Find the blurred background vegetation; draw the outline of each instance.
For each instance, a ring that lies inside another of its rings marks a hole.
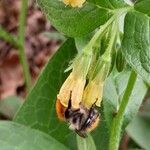
[[[22,8],[23,5],[21,0],[0,0],[0,120],[11,120],[16,112],[23,102],[27,94],[27,89],[32,87],[35,82],[41,70],[48,60],[55,52],[60,45],[65,39],[65,38],[62,34],[58,33],[55,29],[45,17],[42,13],[34,0],[29,0],[27,8]],[[135,119],[131,122],[127,128],[126,133],[123,138],[121,143],[120,150],[135,149],[145,149],[150,150],[150,104],[150,89],[145,98],[138,114]],[[22,63],[22,59],[24,56],[27,61],[27,64]],[[25,71],[25,68],[28,63],[27,71]],[[32,80],[30,85],[27,83]],[[28,76],[26,78],[25,72]]]

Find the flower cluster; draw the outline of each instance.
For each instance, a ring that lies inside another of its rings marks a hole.
[[[78,109],[80,104],[82,103],[86,108],[90,109],[91,107],[94,103],[98,106],[100,107],[102,97],[104,82],[108,74],[110,66],[110,60],[105,60],[105,58],[101,57],[97,60],[95,65],[92,64],[93,60],[93,58],[95,58],[94,54],[91,49],[91,51],[85,52],[87,51],[83,51],[77,55],[72,64],[72,71],[62,86],[57,97],[60,101],[63,106],[67,108],[70,96],[70,92],[72,92],[71,100],[72,102],[72,106],[74,109]],[[92,73],[91,74],[90,69],[92,69]],[[90,72],[90,74],[88,77],[88,73]]]
[[[83,49],[75,58],[72,62],[72,63],[71,67],[72,71],[62,86],[57,97],[57,98],[61,103],[63,106],[67,108],[70,99],[71,97],[72,107],[73,109],[77,109],[80,108],[81,103],[85,108],[90,109],[93,105],[94,104],[99,107],[100,107],[102,98],[104,83],[107,77],[110,69],[111,63],[111,53],[114,48],[116,41],[117,32],[116,22],[113,22],[112,18],[109,21],[98,30],[89,42]],[[112,38],[107,37],[109,41],[105,48],[105,52],[100,56],[99,50],[101,49],[100,42],[102,38],[107,32],[111,37]],[[70,92],[72,93],[70,98]],[[112,28],[107,28],[110,27]]]

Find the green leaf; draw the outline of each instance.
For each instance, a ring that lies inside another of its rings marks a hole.
[[[147,150],[149,150],[150,146],[150,141],[149,143],[150,135],[150,120],[146,119],[142,118],[144,117],[137,116],[129,125],[127,128],[127,132],[132,139],[140,146],[144,149]]]
[[[56,97],[61,86],[68,74],[64,73],[64,70],[68,67],[68,63],[73,59],[76,53],[76,50],[74,40],[70,39],[69,38],[60,48],[48,63],[44,69],[37,82],[32,90],[29,94],[26,101],[17,114],[14,120],[17,122],[30,126],[30,127],[38,129],[44,132],[49,134],[59,141],[75,149],[75,142],[71,142],[75,140],[75,136],[72,136],[73,132],[69,130],[67,125],[65,124],[67,123],[61,123],[58,119],[56,115],[55,109],[55,105]]]
[[[21,105],[22,105],[23,101],[22,99],[16,96],[10,96],[4,99],[0,100],[0,113],[5,116],[9,118],[10,119],[12,119],[13,118],[15,113],[17,112]]]
[[[41,132],[34,129],[32,129],[28,127],[26,127],[17,123],[6,121],[1,121],[0,124],[0,149],[3,150],[17,150],[15,149],[22,150],[53,150],[51,149],[60,150],[67,150],[67,148],[53,138]]]
[[[125,60],[123,55],[122,54],[121,49],[119,49],[117,53],[116,60],[116,67],[118,71],[119,72],[120,72],[124,69],[125,65]]]
[[[117,111],[121,99],[123,95],[126,88],[128,79],[129,79],[130,71],[124,70],[123,72],[119,73],[115,73],[110,75],[110,76],[106,82],[104,90],[103,102],[104,106],[104,110],[105,118],[107,122],[108,128],[112,127],[111,126],[112,121],[113,117]],[[144,83],[140,77],[136,80],[136,82],[134,88],[130,97],[129,102],[126,109],[124,117],[124,124],[123,128],[125,128],[127,124],[131,121],[138,111],[138,110],[141,105],[143,99],[147,91],[147,87]]]
[[[58,41],[63,41],[63,43],[66,39],[63,35],[57,32],[45,32],[42,34],[48,38],[48,39]]]
[[[77,140],[78,150],[96,150],[96,147],[92,137],[89,133],[87,138],[83,138],[77,135],[76,136]]]
[[[69,36],[74,37],[81,36],[85,34],[87,34],[92,31],[96,28],[103,24],[109,19],[110,13],[109,11],[103,8],[98,8],[97,6],[88,3],[84,4],[82,8],[73,8],[65,5],[62,1],[56,0],[37,0],[37,1],[39,5],[47,16],[50,21],[55,27],[58,31],[62,32]]]
[[[135,4],[134,6],[135,10],[136,10],[148,15],[149,17],[150,15],[150,0],[138,0]]]
[[[88,34],[88,35],[81,37],[79,37],[75,38],[75,44],[78,51],[84,50],[82,49],[88,44],[91,39],[93,35],[94,34]]]
[[[92,132],[92,136],[94,140],[96,147],[97,150],[108,150],[109,136],[109,131],[107,127],[106,120],[105,120],[103,112],[101,112],[100,122],[97,128]],[[102,106],[100,109],[102,110]]]
[[[105,8],[112,9],[119,8],[127,6],[127,5],[124,0],[87,0],[90,2],[98,5]]]
[[[122,51],[124,55],[126,60],[135,71],[150,85],[150,22],[150,18],[147,16],[141,13],[137,12],[130,12],[126,15],[125,19],[124,36],[122,46],[123,47],[123,51]]]

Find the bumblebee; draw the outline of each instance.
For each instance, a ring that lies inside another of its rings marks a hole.
[[[84,138],[88,136],[87,135],[86,133],[90,132],[95,129],[98,125],[100,120],[100,115],[98,111],[96,110],[95,105],[96,102],[94,103],[90,109],[89,109],[85,107],[81,104],[80,103],[80,107],[78,109],[74,109],[72,108],[71,99],[71,95],[70,93],[70,98],[68,103],[68,107],[67,108],[62,105],[59,99],[56,100],[56,111],[57,115],[60,120],[65,121],[69,124],[69,128],[74,131],[80,136]]]

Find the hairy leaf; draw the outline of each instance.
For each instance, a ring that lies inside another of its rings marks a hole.
[[[56,115],[55,109],[55,105],[56,97],[61,86],[64,80],[68,74],[64,73],[64,70],[67,68],[69,61],[73,59],[76,53],[76,50],[74,40],[70,39],[65,42],[62,46],[50,60],[47,65],[44,69],[37,82],[32,90],[29,94],[26,101],[17,114],[14,120],[17,122],[30,126],[30,127],[38,129],[44,132],[49,134],[59,141],[75,149],[75,142],[71,143],[74,139],[75,141],[75,136],[72,136],[73,132],[69,130],[67,125],[59,121]]]
[[[129,125],[127,128],[127,132],[132,139],[140,146],[144,149],[147,150],[149,150],[150,146],[150,141],[149,143],[150,135],[150,120],[144,118],[140,116],[137,116]]]
[[[150,15],[150,0],[138,0],[135,4],[134,6],[135,10],[136,10],[148,15],[149,17]]]
[[[92,31],[96,28],[103,24],[109,19],[110,13],[109,11],[103,8],[99,8],[95,5],[91,4],[88,3],[84,4],[82,8],[73,8],[65,5],[62,1],[56,0],[37,0],[37,1],[39,5],[42,9],[50,21],[55,27],[55,28],[61,32],[62,32],[69,36],[74,37],[81,36],[85,34],[87,34]]]
[[[15,114],[18,110],[22,104],[23,102],[23,100],[19,97],[14,96],[10,96],[4,99],[0,100],[0,113],[5,116],[9,118],[10,119],[12,119],[13,118]]]
[[[126,59],[126,60],[137,73],[150,85],[150,18],[147,16],[141,13],[137,12],[130,12],[126,15],[125,19],[124,36],[122,45],[123,49],[123,53]]]
[[[127,5],[124,0],[87,0],[90,2],[98,5],[105,8],[112,9],[119,8],[127,6]]]
[[[87,138],[83,138],[77,135],[76,138],[77,138],[78,150],[96,150],[96,147],[92,137],[89,133]]]
[[[110,128],[111,126],[112,121],[113,117],[117,111],[118,107],[119,109],[119,104],[122,97],[126,88],[130,73],[130,71],[128,71],[124,70],[123,72],[119,73],[115,73],[110,76],[107,81],[105,85],[104,92],[103,100],[104,108],[105,119],[106,119],[108,127]],[[138,111],[138,110],[141,105],[143,99],[147,91],[147,87],[144,83],[140,77],[136,80],[136,82],[129,100],[129,102],[126,108],[124,116],[124,125],[123,127],[125,128],[127,124],[131,121]]]
[[[43,150],[41,149],[50,150],[54,149],[57,150],[67,150],[64,145],[60,143],[53,138],[46,134],[31,128],[27,127],[24,126],[17,123],[5,121],[1,121],[0,124],[0,149],[3,150],[17,150],[15,149],[22,150]]]
[[[107,127],[106,120],[105,120],[103,112],[101,110],[100,121],[98,126],[92,133],[92,134],[97,150],[102,150],[100,149],[104,150],[108,150],[109,138],[109,131]],[[102,110],[102,106],[100,109]]]

